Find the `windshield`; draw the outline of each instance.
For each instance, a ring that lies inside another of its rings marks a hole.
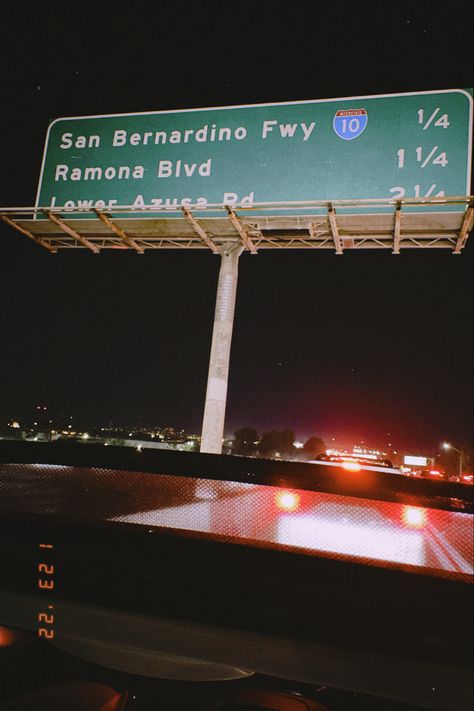
[[[430,575],[457,575],[467,580],[473,576],[473,532],[472,501],[465,497],[465,488],[458,484],[441,491],[433,482],[421,488],[415,481],[405,481],[388,473],[377,474],[372,467],[347,470],[343,461],[338,468],[326,472],[324,466],[283,463],[276,467],[269,461],[256,469],[252,460],[242,459],[234,470],[231,457],[224,465],[210,461],[204,478],[188,475],[203,467],[198,455],[184,454],[178,459],[151,451],[146,461],[153,473],[58,464],[3,464],[0,468],[2,491],[1,508],[4,514],[46,516],[53,521],[98,524],[116,523],[142,527],[151,532],[157,528],[204,535],[221,541],[298,550],[307,554],[346,559],[377,566],[389,565]],[[109,460],[122,460],[120,447],[107,450]],[[165,467],[184,468],[182,477],[168,474]],[[70,461],[82,453],[76,449],[67,454]],[[30,447],[30,453],[41,457],[41,451]],[[97,456],[97,448],[91,448],[91,457]],[[11,453],[21,453],[21,448],[13,447]],[[55,452],[46,446],[45,454]],[[224,473],[231,481],[221,479]]]

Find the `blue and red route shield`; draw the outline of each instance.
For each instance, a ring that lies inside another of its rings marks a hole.
[[[366,127],[368,122],[368,115],[366,110],[362,108],[360,109],[350,109],[337,111],[334,117],[333,124],[334,130],[339,137],[345,140],[352,140],[362,134]]]

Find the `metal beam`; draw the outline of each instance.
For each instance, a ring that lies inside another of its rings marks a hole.
[[[203,243],[207,245],[215,254],[219,254],[219,250],[214,242],[207,234],[188,209],[184,207],[182,207],[183,214],[194,230],[198,235]]]
[[[43,212],[48,218],[52,222],[62,229],[66,233],[81,243],[95,253],[99,253],[99,248],[91,242],[77,232],[54,214],[47,210],[43,210]]]
[[[101,212],[96,208],[94,208],[94,211],[102,222],[123,241],[126,246],[136,251],[141,254],[145,253],[144,252],[144,248],[140,246],[128,235],[109,218],[106,214]]]
[[[336,218],[336,214],[331,202],[328,207],[328,217],[331,229],[332,237],[334,242],[336,253],[342,255],[343,253],[342,241],[340,237]]]
[[[247,232],[245,226],[241,222],[238,217],[232,209],[227,205],[225,205],[230,220],[232,224],[240,236],[244,245],[253,255],[258,253],[250,237]]]
[[[455,248],[453,251],[453,254],[460,254],[462,249],[464,246],[468,236],[473,227],[474,217],[474,207],[471,205],[466,211],[463,220]]]
[[[400,252],[401,221],[402,215],[401,208],[401,204],[399,200],[396,205],[395,215],[394,232],[393,250],[392,253],[395,254],[399,254]]]
[[[51,253],[57,253],[57,249],[54,249],[40,238],[34,235],[28,230],[22,227],[16,223],[7,216],[3,214],[0,214],[0,218],[8,225],[26,236],[49,251]]]

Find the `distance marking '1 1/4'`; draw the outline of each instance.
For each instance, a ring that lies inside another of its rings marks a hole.
[[[430,149],[425,149],[421,146],[416,147],[416,161],[421,163],[421,168],[426,168],[428,164],[439,165],[444,168],[448,163],[447,153],[444,151],[438,152],[439,146],[435,145]],[[402,148],[397,151],[398,164],[398,168],[404,168],[405,164],[406,152],[404,148]]]

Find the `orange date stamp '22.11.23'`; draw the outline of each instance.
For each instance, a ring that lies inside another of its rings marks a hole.
[[[41,609],[37,615],[37,633],[39,637],[42,637],[50,640],[54,638],[54,605],[45,598],[55,587],[55,567],[51,559],[54,548],[53,544],[47,543],[40,543],[38,546],[41,552],[41,558],[37,566],[37,584],[38,588],[44,595],[42,600]]]

